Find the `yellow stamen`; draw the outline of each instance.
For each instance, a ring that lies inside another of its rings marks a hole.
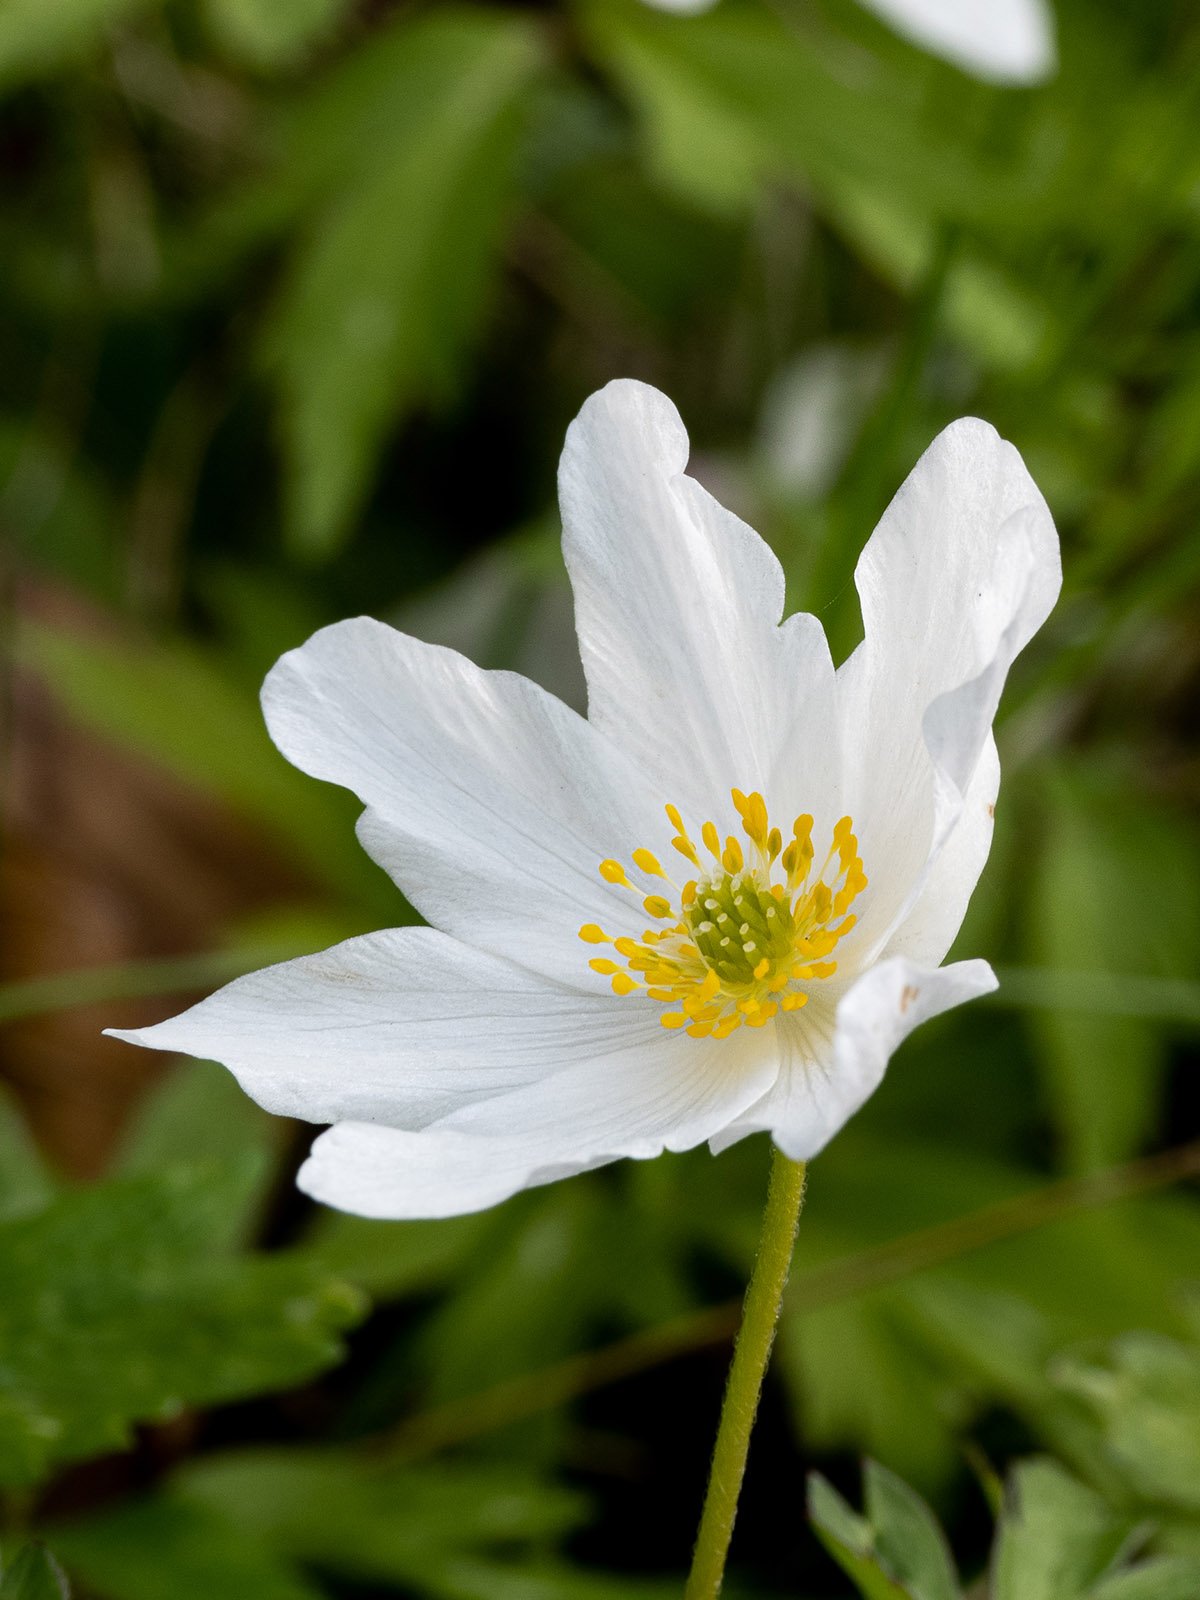
[[[678,808],[667,804],[665,813],[676,833],[671,845],[693,865],[697,875],[679,888],[643,896],[642,907],[661,926],[614,939],[594,922],[580,928],[579,939],[588,944],[610,944],[625,966],[603,957],[589,961],[592,969],[609,978],[615,994],[637,994],[663,1007],[660,1024],[696,1038],[725,1039],[743,1025],[762,1029],[778,1016],[796,1012],[811,1000],[812,987],[839,971],[831,955],[857,924],[851,906],[869,885],[849,816],[838,819],[824,864],[815,869],[812,815],[796,816],[786,847],[781,829],[771,827],[763,794],[733,789],[730,797],[749,847],[731,833],[723,841],[713,820],[704,821],[700,835],[713,864],[703,866]],[[672,885],[656,854],[640,846],[630,853],[639,872]],[[639,892],[618,860],[606,859],[599,868],[603,880]],[[774,876],[777,861],[785,881]]]
[[[641,848],[633,850],[631,859],[642,871],[650,875],[665,878],[666,875],[656,857],[648,849]]]

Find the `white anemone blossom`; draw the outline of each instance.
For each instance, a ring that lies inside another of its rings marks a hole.
[[[1032,84],[1052,75],[1056,65],[1053,19],[1046,0],[859,0],[908,40],[979,78],[999,83]],[[657,9],[687,15],[711,10],[717,0],[645,0]]]
[[[1009,664],[1049,613],[1061,582],[1051,515],[1016,451],[981,420],[959,420],[936,438],[886,512],[856,567],[866,637],[837,671],[815,616],[783,616],[784,573],[767,543],[685,474],[689,441],[674,406],[652,387],[619,380],[589,399],[569,432],[559,474],[565,545],[590,704],[586,719],[520,675],[492,671],[365,617],[328,626],[279,661],[266,680],[262,702],[275,743],[303,771],[350,788],[365,802],[359,838],[431,926],[376,932],[241,978],[174,1019],[118,1037],[222,1061],[268,1111],[335,1125],[318,1137],[297,1181],[313,1197],[374,1217],[436,1217],[487,1207],[521,1189],[625,1157],[644,1158],[709,1142],[714,1152],[762,1129],[793,1159],[813,1157],[878,1086],[891,1053],[918,1023],[995,987],[990,967],[977,959],[941,967],[989,850],[1000,771],[991,726]]]

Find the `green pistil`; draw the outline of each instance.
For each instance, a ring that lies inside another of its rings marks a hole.
[[[745,873],[706,880],[698,885],[695,900],[685,913],[688,928],[705,964],[716,973],[724,986],[754,985],[754,969],[765,956],[775,969],[776,962],[792,953],[794,926],[786,901],[779,901],[751,875]],[[748,954],[742,946],[752,941],[755,948]]]

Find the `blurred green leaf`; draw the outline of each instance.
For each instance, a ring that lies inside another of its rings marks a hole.
[[[536,1370],[539,1364],[576,1349],[589,1318],[612,1303],[612,1262],[594,1248],[605,1209],[594,1188],[577,1183],[558,1191],[523,1195],[494,1217],[473,1258],[471,1271],[439,1307],[422,1335],[420,1354],[431,1375],[431,1400],[438,1401],[474,1393],[478,1385],[478,1350],[488,1348],[488,1377],[493,1381]]]
[[[1041,848],[1029,898],[1028,936],[1033,957],[1046,967],[1110,973],[1118,991],[1126,968],[1147,976],[1191,978],[1200,959],[1200,860],[1190,827],[1170,813],[1139,800],[1123,785],[1087,771],[1058,770],[1044,790]],[[1137,1150],[1156,1120],[1167,1043],[1161,1030],[1136,1017],[1049,1011],[1036,1015],[1034,1022],[1067,1166],[1077,1170],[1104,1166]]]
[[[170,1419],[189,1405],[214,1403],[296,1383],[338,1359],[338,1335],[364,1308],[355,1292],[288,1256],[237,1259],[226,1255],[230,1213],[239,1214],[248,1174],[244,1163],[196,1165],[110,1183],[63,1197],[34,1215],[0,1225],[0,1277],[7,1289],[0,1307],[0,1365],[7,1377],[0,1403],[0,1483],[32,1484],[55,1463],[127,1445],[133,1422]]]
[[[536,34],[516,17],[449,7],[404,26],[408,45],[389,88],[399,114],[369,154],[371,164],[344,190],[295,259],[265,339],[281,393],[282,429],[287,458],[291,537],[298,552],[325,557],[341,542],[365,493],[386,432],[403,411],[447,393],[483,312],[504,219],[509,210],[525,89],[540,58]]]
[[[246,1096],[231,1073],[217,1063],[183,1058],[175,1062],[142,1103],[119,1148],[116,1170],[124,1174],[153,1173],[188,1161],[236,1162],[247,1174],[241,1197],[228,1208],[223,1246],[248,1242],[275,1173],[281,1126]],[[334,1267],[329,1269],[331,1277],[344,1278]]]
[[[679,1582],[631,1580],[627,1575],[613,1576],[579,1570],[566,1564],[539,1560],[533,1563],[486,1561],[476,1558],[448,1558],[426,1577],[427,1592],[438,1600],[677,1600]],[[739,1600],[738,1592],[730,1589],[729,1600]]]
[[[872,1461],[864,1466],[865,1515],[858,1517],[819,1474],[809,1476],[808,1512],[821,1541],[855,1583],[865,1600],[961,1600],[958,1579],[942,1530],[926,1504],[902,1480]]]
[[[793,1282],[779,1334],[778,1359],[804,1438],[822,1448],[865,1447],[928,1490],[945,1481],[957,1462],[956,1436],[990,1396],[1013,1406],[1055,1449],[1068,1451],[1073,1465],[1101,1455],[1096,1429],[1073,1417],[1045,1375],[1050,1360],[1080,1339],[1113,1336],[1138,1325],[1177,1337],[1190,1331],[1175,1291],[1191,1274],[1200,1249],[1200,1220],[1186,1200],[1129,1198],[1120,1206],[1079,1211],[989,1240],[983,1249],[961,1236],[949,1258],[926,1262],[918,1253],[908,1273],[842,1301],[806,1306],[804,1275],[888,1240],[1028,1194],[1030,1178],[979,1154],[868,1134],[865,1126],[846,1130],[816,1166]]]
[[[72,1572],[103,1600],[223,1600],[321,1600],[324,1591],[310,1584],[232,1522],[203,1507],[166,1495],[147,1500],[135,1500],[77,1522],[54,1525],[50,1536]]]
[[[0,1600],[69,1600],[70,1592],[65,1576],[52,1556],[41,1546],[31,1545],[23,1549],[12,1564],[0,1569]]]
[[[1051,1379],[1061,1390],[1082,1400],[1099,1423],[1103,1440],[1119,1471],[1137,1494],[1159,1505],[1200,1510],[1200,1349],[1145,1332],[1134,1332],[1117,1339],[1101,1357],[1063,1356],[1051,1369]]]
[[[370,1220],[322,1207],[315,1212],[303,1246],[305,1256],[335,1276],[350,1282],[382,1301],[446,1286],[463,1270],[469,1255],[490,1228],[486,1212],[435,1221],[386,1221]]]
[[[1135,1566],[1130,1562],[1151,1531],[1110,1506],[1048,1458],[1018,1462],[1008,1479],[996,1531],[987,1600],[1190,1600],[1200,1576],[1200,1561],[1187,1557],[1150,1558]],[[901,1481],[869,1461],[864,1468],[865,1513],[859,1516],[819,1474],[810,1475],[807,1512],[820,1539],[865,1600],[958,1600],[960,1591],[945,1536],[929,1508]]]
[[[1200,1590],[1200,1559],[1165,1557],[1138,1568],[1114,1574],[1102,1580],[1090,1593],[1088,1600],[1192,1600]]]
[[[194,1463],[178,1481],[178,1491],[187,1501],[227,1520],[282,1557],[363,1581],[387,1581],[420,1587],[446,1556],[477,1550],[513,1548],[558,1537],[582,1521],[584,1508],[579,1496],[514,1466],[428,1465],[412,1471],[384,1468],[348,1451],[300,1451],[257,1450]]]
[[[999,264],[970,249],[959,249],[949,266],[939,316],[963,345],[991,368],[1018,373],[1031,368],[1041,352],[1050,323],[1049,311]],[[830,216],[858,254],[873,264],[886,280],[909,294],[921,291],[939,250],[939,231],[934,221],[912,213],[887,192],[845,182],[835,185],[829,199]]]
[[[242,813],[266,823],[298,851],[315,874],[344,893],[359,889],[369,904],[384,895],[398,921],[403,904],[358,848],[349,824],[355,813],[355,804],[294,770],[271,745],[256,699],[231,681],[214,655],[176,641],[135,644],[79,635],[63,628],[38,625],[23,629],[22,646],[28,661],[47,679],[70,713],[89,728],[160,763],[196,789],[234,805]]]
[[[275,4],[272,0],[206,0],[205,10],[208,27],[220,47],[251,66],[270,69],[294,65],[327,36],[331,34],[347,8],[345,0],[290,0],[288,5]]]
[[[37,1151],[27,1125],[16,1104],[7,1092],[0,1090],[0,1221],[40,1209],[48,1203],[54,1191],[54,1183]]]
[[[664,179],[693,198],[713,205],[748,199],[758,180],[791,171],[834,193],[869,177],[920,216],[959,220],[1037,208],[1061,177],[1061,169],[1024,129],[1002,147],[972,138],[964,127],[957,139],[945,139],[924,117],[920,85],[910,74],[883,60],[865,64],[822,19],[751,5],[722,7],[684,22],[625,0],[593,0],[586,14],[597,48],[608,60],[639,106],[651,141],[651,158]]]
[[[65,66],[103,40],[109,28],[139,9],[147,9],[155,0],[55,0],[51,5],[38,0],[6,0],[0,11],[0,87],[7,87],[17,82]]]
[[[62,437],[39,420],[0,416],[0,514],[16,535],[15,546],[28,553],[36,552],[38,563],[110,602],[120,594],[118,549],[120,526],[112,493],[72,439]]]
[[[1032,1460],[1018,1466],[1010,1483],[993,1564],[994,1600],[1086,1600],[1099,1580],[1117,1567],[1136,1536],[1136,1523],[1108,1508],[1098,1495],[1077,1482],[1051,1460]]]

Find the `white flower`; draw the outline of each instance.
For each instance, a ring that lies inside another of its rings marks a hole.
[[[860,0],[908,39],[981,79],[1005,83],[1030,84],[1049,77],[1056,67],[1053,21],[1045,0]]]
[[[859,0],[909,40],[984,80],[1015,84],[1031,84],[1052,75],[1056,65],[1053,18],[1045,0]],[[687,16],[712,9],[718,0],[645,0],[657,9]]]
[[[960,420],[934,441],[886,513],[857,565],[866,639],[835,673],[820,623],[801,613],[781,623],[785,577],[769,546],[686,475],[687,436],[669,400],[637,382],[615,382],[590,399],[569,432],[560,472],[565,548],[591,705],[587,721],[519,675],[488,671],[365,617],[327,627],[275,665],[263,690],[267,722],[277,746],[305,772],[351,787],[365,803],[359,838],[432,926],[379,932],[242,978],[173,1020],[119,1037],[223,1061],[268,1110],[336,1125],[318,1138],[298,1182],[321,1201],[372,1216],[441,1216],[485,1207],[520,1189],[614,1160],[710,1143],[716,1151],[759,1129],[795,1159],[815,1155],[878,1085],[891,1053],[917,1023],[995,986],[984,961],[941,967],[989,849],[999,766],[990,728],[1009,664],[1048,614],[1061,584],[1057,543],[1049,512],[1015,450],[982,421]]]

